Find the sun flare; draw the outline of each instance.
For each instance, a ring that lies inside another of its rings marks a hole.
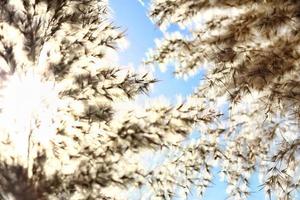
[[[24,73],[16,73],[10,76],[6,82],[5,80],[0,99],[1,104],[0,123],[0,127],[2,131],[1,140],[10,143],[10,149],[7,154],[14,154],[13,155],[17,154],[20,159],[24,161],[27,157],[28,151],[27,151],[30,139],[34,139],[39,143],[43,145],[47,145],[47,142],[55,135],[56,131],[55,117],[57,112],[59,99],[58,94],[52,81],[43,80],[41,76],[33,71],[29,71]]]

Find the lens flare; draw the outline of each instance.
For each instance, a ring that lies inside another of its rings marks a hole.
[[[0,138],[3,144],[8,143],[10,145],[0,145],[6,153],[5,157],[16,156],[21,162],[25,162],[28,157],[30,144],[33,140],[41,145],[47,145],[50,140],[56,133],[56,118],[59,100],[57,91],[54,82],[44,79],[37,73],[33,70],[22,73],[16,73],[10,76],[4,83],[3,87],[0,92],[0,110],[1,108],[0,117],[0,127],[1,133]]]

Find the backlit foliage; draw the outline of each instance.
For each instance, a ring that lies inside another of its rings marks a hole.
[[[165,147],[176,145],[190,133],[195,122],[207,123],[213,121],[218,114],[199,103],[182,104],[175,106],[160,102],[143,107],[128,106],[130,101],[137,95],[148,91],[150,85],[156,81],[147,74],[140,74],[117,67],[116,56],[116,48],[123,39],[123,33],[111,23],[107,1],[87,0],[0,0],[0,73],[1,79],[0,142],[0,199],[20,199],[24,200],[43,199],[126,199],[124,190],[129,187],[139,187],[148,182],[150,174],[155,173],[142,164],[140,157],[145,150],[155,151]]]
[[[107,1],[87,0],[1,0],[0,5],[0,107],[0,199],[20,199],[24,200],[43,199],[126,199],[126,189],[132,187],[140,187],[150,182],[157,170],[147,168],[141,158],[145,152],[154,152],[167,147],[177,146],[191,132],[195,122],[204,124],[214,121],[219,114],[201,102],[197,103],[190,99],[188,104],[180,103],[174,106],[158,101],[144,106],[137,106],[132,100],[139,94],[146,93],[155,80],[148,74],[139,74],[133,71],[118,67],[116,49],[124,41],[123,33],[111,23]]]
[[[202,137],[196,143],[184,149],[183,155],[169,164],[177,173],[169,173],[168,176],[183,181],[180,185],[187,189],[194,183],[201,194],[210,183],[212,175],[211,158],[221,170],[220,174],[228,184],[227,192],[230,199],[245,199],[250,195],[249,182],[251,174],[255,171],[259,172],[263,189],[268,199],[275,196],[279,199],[294,199],[300,183],[300,157],[299,113],[300,103],[300,26],[300,2],[296,0],[258,0],[254,1],[244,0],[152,0],[150,6],[150,18],[166,32],[164,38],[158,41],[156,49],[149,52],[149,62],[165,65],[170,62],[175,64],[175,75],[182,77],[187,77],[202,68],[206,70],[206,75],[192,97],[201,101],[204,97],[224,113],[223,122],[221,127],[210,126],[205,130],[199,128]],[[183,31],[168,34],[167,27],[172,24],[177,24]]]

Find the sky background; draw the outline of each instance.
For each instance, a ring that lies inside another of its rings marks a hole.
[[[163,35],[159,28],[152,23],[147,16],[147,9],[137,0],[109,0],[113,15],[113,19],[117,26],[120,26],[122,31],[126,31],[126,37],[129,42],[129,47],[125,50],[119,53],[119,63],[122,65],[130,65],[136,68],[140,66],[148,49],[154,47],[154,38],[161,38]],[[191,77],[186,81],[181,79],[176,79],[173,75],[173,68],[169,67],[166,72],[163,73],[156,69],[154,75],[160,82],[156,83],[154,88],[149,95],[151,97],[158,97],[163,95],[168,98],[171,102],[175,102],[174,100],[179,93],[184,96],[192,93],[194,89],[200,82],[201,74],[197,73],[195,76]],[[226,183],[219,181],[218,172],[218,168],[213,171],[215,175],[213,187],[209,188],[202,199],[206,200],[225,200],[227,196],[226,193]],[[264,196],[261,192],[257,192],[260,188],[257,179],[257,175],[255,175],[250,182],[252,194],[249,200],[263,200]],[[194,200],[198,199],[195,194],[191,194],[188,200]],[[171,29],[176,29],[176,27],[171,27]]]

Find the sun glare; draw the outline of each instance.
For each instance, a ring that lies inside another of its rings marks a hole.
[[[1,91],[1,111],[0,116],[1,140],[11,142],[13,147],[9,152],[20,156],[21,160],[27,157],[29,144],[30,138],[35,140],[43,145],[47,145],[47,143],[55,134],[56,129],[55,124],[55,117],[57,112],[58,102],[58,96],[53,82],[44,80],[39,74],[29,70],[28,72],[21,74],[16,73],[10,77],[8,79],[4,84],[4,87]]]

